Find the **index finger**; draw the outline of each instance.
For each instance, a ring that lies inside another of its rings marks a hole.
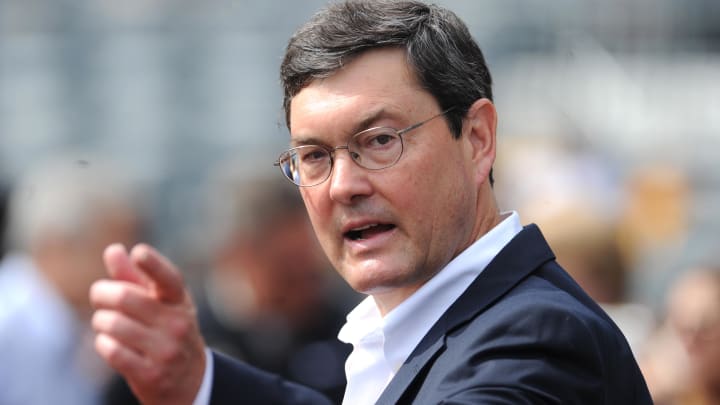
[[[183,278],[181,274],[170,261],[148,245],[140,244],[134,247],[130,253],[130,257],[132,261],[150,280],[155,292],[160,300],[169,303],[180,303],[184,301],[185,297],[185,291]]]
[[[117,243],[109,246],[103,251],[103,260],[108,272],[113,279],[127,281],[143,286],[147,286],[147,281],[143,274],[134,269],[131,263],[127,252],[125,248],[122,244]]]

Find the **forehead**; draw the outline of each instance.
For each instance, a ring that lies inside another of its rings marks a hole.
[[[293,138],[316,130],[319,124],[352,125],[382,111],[390,115],[398,115],[412,112],[419,109],[430,109],[436,104],[431,95],[420,87],[411,68],[408,64],[404,50],[392,48],[367,51],[360,55],[328,78],[314,80],[297,94],[291,102],[290,125]]]

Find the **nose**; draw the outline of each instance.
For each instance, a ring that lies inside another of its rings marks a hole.
[[[367,170],[362,168],[353,161],[349,153],[336,153],[331,174],[329,181],[329,190],[330,198],[339,203],[349,205],[359,198],[372,194],[372,186],[367,175]]]

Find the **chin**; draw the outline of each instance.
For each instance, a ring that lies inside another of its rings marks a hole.
[[[368,279],[366,277],[362,277],[362,275],[343,275],[346,281],[350,286],[354,290],[360,293],[364,294],[369,295],[374,293],[378,287],[376,280]]]
[[[379,289],[385,289],[383,285],[386,285],[387,280],[378,276],[377,274],[372,274],[368,271],[359,269],[356,265],[354,269],[346,267],[345,269],[341,271],[341,274],[348,284],[356,291],[365,294],[372,294]]]
[[[413,278],[404,273],[398,274],[397,270],[390,274],[380,271],[376,271],[370,274],[368,271],[357,270],[342,274],[346,281],[355,291],[369,295],[374,295],[388,293],[392,291],[409,287],[414,282]]]

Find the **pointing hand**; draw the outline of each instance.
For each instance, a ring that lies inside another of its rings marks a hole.
[[[186,290],[181,274],[174,265],[150,246],[141,244],[134,247],[129,255],[122,245],[111,245],[104,251],[104,262],[112,279],[95,282],[90,291],[90,300],[96,310],[91,323],[97,334],[95,342],[96,350],[109,364],[124,376],[134,393],[143,404],[192,404],[202,382],[206,362],[204,349],[205,345],[198,328],[195,307],[189,294]]]

